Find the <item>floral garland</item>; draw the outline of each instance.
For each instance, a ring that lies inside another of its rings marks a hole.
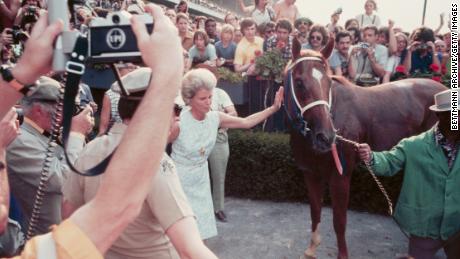
[[[441,83],[450,88],[450,77],[447,73],[447,69],[445,65],[442,65],[441,70],[440,70],[438,65],[436,64],[431,64],[429,67],[429,71],[424,73],[419,71],[417,71],[411,74],[408,74],[405,67],[403,65],[399,65],[395,68],[395,72],[393,76],[391,81],[399,80],[407,78],[429,78],[433,80]]]

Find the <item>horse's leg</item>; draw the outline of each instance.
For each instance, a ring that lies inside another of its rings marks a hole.
[[[320,174],[316,174],[304,172],[304,176],[308,191],[312,224],[312,235],[309,247],[305,250],[304,254],[307,259],[312,258],[316,258],[316,249],[319,245],[321,241],[321,237],[319,231],[319,225],[321,218],[322,197],[324,192],[324,183],[322,178]]]
[[[347,219],[347,211],[349,198],[350,180],[351,177],[350,174],[343,176],[338,175],[336,172],[331,175],[330,183],[329,187],[332,201],[333,213],[333,219],[334,229],[336,233],[338,248],[338,259],[344,259],[348,258],[348,253],[347,246],[345,238],[345,234]]]

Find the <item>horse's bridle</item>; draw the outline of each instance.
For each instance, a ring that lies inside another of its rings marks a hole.
[[[294,82],[292,74],[293,70],[299,63],[307,60],[312,61],[318,61],[323,63],[323,59],[316,57],[302,57],[291,63],[287,68],[287,82],[285,82],[286,90],[285,98],[292,98],[296,106],[294,110],[294,115],[293,117],[285,104],[285,109],[289,119],[293,127],[299,131],[305,137],[311,129],[308,127],[308,123],[303,119],[303,114],[308,110],[316,106],[323,105],[327,108],[330,113],[332,102],[332,89],[329,90],[329,103],[324,100],[317,100],[310,103],[302,107],[295,94],[294,87]]]

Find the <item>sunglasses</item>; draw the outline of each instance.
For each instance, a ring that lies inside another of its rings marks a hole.
[[[264,32],[266,33],[264,34],[274,33],[274,30],[268,30]]]
[[[322,37],[320,36],[310,36],[310,40],[313,40],[322,41]]]
[[[309,25],[309,22],[300,22],[299,25]]]

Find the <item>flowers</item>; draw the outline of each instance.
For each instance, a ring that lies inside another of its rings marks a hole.
[[[282,74],[286,65],[286,61],[283,57],[280,49],[276,48],[257,56],[257,53],[255,53],[256,57],[255,62],[256,67],[255,68],[255,72],[259,79],[264,80],[273,80],[278,83],[281,83],[283,80],[283,76]]]
[[[276,45],[276,49],[277,48],[281,50],[284,50],[282,49],[286,48],[286,43],[283,41],[278,41]]]
[[[438,72],[439,70],[439,66],[437,64],[433,63],[429,66],[429,67],[432,72]]]
[[[401,73],[406,74],[406,69],[403,65],[399,65],[395,68],[395,72],[397,72]]]

